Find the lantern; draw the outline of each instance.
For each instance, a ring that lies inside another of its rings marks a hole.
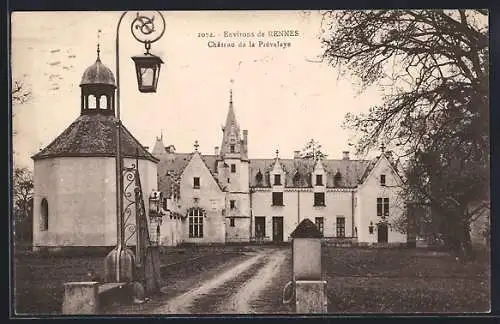
[[[147,52],[144,56],[133,56],[132,59],[135,63],[138,86],[139,91],[143,93],[147,93],[156,92],[159,76],[161,64],[164,64],[161,58]]]
[[[162,192],[157,191],[153,191],[150,196],[149,199],[149,214],[150,218],[161,217],[160,213],[160,209],[162,198]]]

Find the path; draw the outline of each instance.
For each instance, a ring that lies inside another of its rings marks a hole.
[[[243,314],[254,313],[258,310],[253,309],[252,302],[258,299],[261,293],[273,286],[273,281],[279,273],[279,271],[283,271],[283,266],[287,256],[291,252],[287,249],[263,249],[253,256],[212,277],[200,282],[185,293],[162,302],[162,305],[153,309],[147,313],[158,314],[192,314],[215,313],[223,314],[232,313],[238,313]]]

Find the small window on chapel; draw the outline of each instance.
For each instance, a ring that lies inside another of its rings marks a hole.
[[[230,145],[230,153],[235,153],[235,145]]]
[[[40,229],[42,231],[47,231],[48,229],[49,222],[48,217],[48,203],[46,199],[44,197],[41,202]]]
[[[230,218],[230,227],[235,227],[235,218]]]
[[[281,185],[281,176],[279,174],[275,174],[274,177],[274,185]]]
[[[386,184],[386,176],[385,174],[381,174],[380,177],[380,184],[381,186],[385,186]]]
[[[193,180],[193,187],[196,188],[200,188],[200,178],[198,177],[194,177]]]
[[[236,164],[231,164],[231,173],[236,173]]]

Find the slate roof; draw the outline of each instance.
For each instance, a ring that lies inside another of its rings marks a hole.
[[[172,184],[178,184],[181,175],[191,159],[194,153],[166,153],[161,155],[156,155],[161,159],[157,166],[158,174],[158,180],[159,190],[168,196],[171,194]],[[217,170],[217,160],[218,156],[214,155],[200,155],[202,159],[217,183],[220,185],[216,176]]]
[[[116,117],[111,115],[94,114],[96,115],[81,115],[54,140],[46,147],[31,158],[35,160],[54,157],[95,156],[112,157],[116,156]],[[121,149],[123,157],[145,159],[157,163],[159,160],[149,153],[129,131],[122,124]]]
[[[115,78],[111,70],[101,62],[100,58],[98,57],[95,63],[87,68],[84,72],[81,81],[80,86],[84,85],[93,84],[101,84],[116,86],[115,82]]]
[[[367,173],[367,167],[374,165],[372,160],[346,160],[340,159],[336,160],[331,159],[322,161],[326,175],[326,186],[329,188],[337,187],[348,188],[354,188],[361,182],[362,178]],[[167,195],[170,194],[172,184],[178,182],[183,171],[188,164],[193,154],[194,153],[166,153],[159,155],[154,155],[160,159],[158,166],[158,179],[159,189]],[[311,187],[312,176],[314,169],[314,161],[309,159],[278,159],[286,173],[285,182],[285,187],[300,187],[304,188]],[[273,168],[276,159],[250,159],[250,187],[270,187],[270,172]],[[201,155],[202,159],[205,163],[215,180],[218,182],[217,173],[217,159],[220,157],[216,155]],[[340,173],[340,180],[337,186],[335,186],[335,174]],[[262,177],[262,182],[258,182],[257,175],[260,170]],[[300,176],[297,179],[297,170]]]
[[[370,161],[366,160],[326,159],[322,161],[324,169],[326,173],[326,187],[335,187],[335,176],[338,172],[341,176],[337,187],[353,188],[358,185]],[[278,159],[285,172],[285,187],[308,187],[312,186],[312,175],[314,171],[314,161],[310,159]],[[270,187],[270,172],[273,168],[275,163],[275,159],[250,159],[250,187]],[[257,175],[260,171],[262,175],[262,182],[259,182]]]
[[[295,229],[290,235],[293,238],[319,238],[323,237],[322,233],[320,232],[318,228],[310,219],[307,218],[302,221],[299,224]]]

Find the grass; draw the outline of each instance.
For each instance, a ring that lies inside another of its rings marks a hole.
[[[488,254],[481,255],[473,262],[461,263],[448,253],[421,249],[332,248],[326,246],[323,250],[324,274],[328,284],[329,313],[341,314],[352,313],[440,313],[487,312],[490,308],[490,262]],[[85,280],[88,269],[94,269],[99,275],[103,275],[105,253],[87,255],[62,255],[20,254],[14,256],[14,270],[15,308],[17,314],[60,314],[65,282]],[[170,265],[162,270],[162,281],[169,289],[170,294],[181,293],[177,289],[177,283],[187,280],[194,280],[204,273],[233,258],[243,257],[241,252],[252,250],[251,246],[207,246],[203,247],[181,247],[164,249],[161,254],[162,265]],[[286,313],[291,311],[290,305],[282,305],[281,296],[284,285],[290,278],[291,261],[289,257],[279,270],[280,275],[259,297],[254,306],[262,313]],[[184,263],[195,258],[196,261]]]
[[[420,249],[393,249],[329,248],[324,251],[325,276],[328,282],[329,313],[437,313],[488,312],[490,308],[490,267],[489,258],[485,255],[478,256],[476,261],[465,263],[460,262],[447,253]]]
[[[26,253],[20,253],[14,256],[13,280],[14,296],[14,308],[17,315],[47,315],[60,314],[64,292],[64,283],[72,281],[88,281],[87,272],[92,268],[102,279],[104,275],[104,259],[107,253],[105,251],[88,253],[87,255],[62,253],[58,254]],[[243,247],[224,248],[219,246],[193,248],[189,247],[167,248],[162,249],[160,256],[162,265],[170,265],[162,270],[163,284],[171,285],[173,279],[181,280],[193,273],[203,271],[208,267],[213,266],[239,254]],[[197,257],[196,262],[190,262],[187,267],[183,262]]]

